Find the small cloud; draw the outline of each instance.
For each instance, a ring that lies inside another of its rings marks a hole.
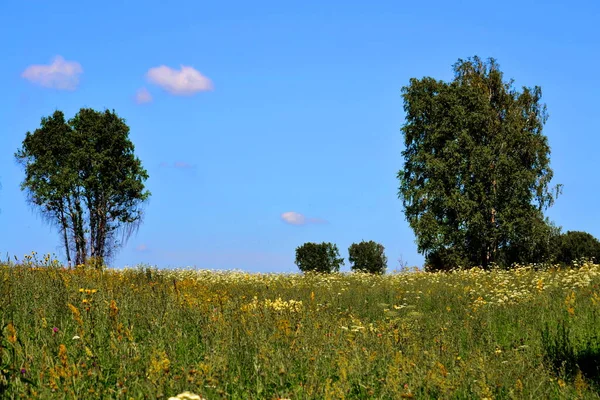
[[[67,61],[61,56],[56,56],[50,65],[31,65],[20,75],[31,82],[44,87],[62,90],[75,90],[79,83],[79,75],[84,71],[79,63],[72,61]]]
[[[291,211],[289,212],[284,212],[281,216],[281,217],[286,223],[294,225],[302,225],[306,223],[306,219],[304,215]]]
[[[178,161],[174,163],[174,168],[183,169],[187,169],[192,168],[194,167],[190,164],[186,162],[180,161]]]
[[[136,251],[141,252],[145,252],[149,251],[149,250],[148,246],[144,244],[139,244],[135,249]]]
[[[198,71],[191,67],[182,65],[180,70],[173,69],[164,65],[158,67],[150,68],[146,75],[148,81],[157,85],[174,95],[190,95],[202,91],[208,91],[213,89],[213,85],[210,79],[204,76]]]
[[[302,214],[293,211],[285,212],[280,215],[283,221],[289,224],[296,225],[303,225],[311,223],[314,224],[319,224],[326,223],[326,221],[322,219],[316,218],[307,218]]]
[[[138,104],[142,104],[151,102],[153,100],[152,96],[148,90],[144,87],[144,88],[139,89],[136,93],[135,99]]]

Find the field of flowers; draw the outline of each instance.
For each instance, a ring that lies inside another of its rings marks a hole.
[[[48,257],[38,263],[29,258],[24,263],[0,265],[0,398],[159,398],[168,399],[187,391],[205,399],[333,399],[470,398],[486,399],[533,398],[600,398],[600,265],[584,264],[576,268],[539,270],[526,266],[510,271],[471,270],[449,273],[407,271],[379,276],[351,273],[326,275],[260,274],[198,270],[158,270],[147,267],[120,270],[66,269]]]

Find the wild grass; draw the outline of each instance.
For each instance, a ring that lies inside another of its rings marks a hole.
[[[514,270],[485,272],[477,269],[451,273],[429,273],[410,271],[380,276],[358,274],[307,275],[255,274],[193,270],[158,270],[147,267],[121,270],[67,269],[47,257],[42,261],[0,265],[0,398],[165,398],[187,391],[207,399],[348,399],[455,398],[460,399],[565,398],[599,398],[600,376],[599,312],[600,308],[600,265],[586,264],[573,269],[537,270],[527,265]]]

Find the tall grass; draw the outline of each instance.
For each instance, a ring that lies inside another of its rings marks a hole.
[[[146,267],[124,270],[65,269],[47,258],[42,262],[0,266],[0,393],[2,398],[168,398],[186,390],[208,399],[466,398],[599,398],[599,357],[600,265],[586,264],[575,269],[537,271],[527,266],[511,271],[437,273],[409,272],[379,276],[360,274],[309,275],[255,274],[185,270],[158,270]]]

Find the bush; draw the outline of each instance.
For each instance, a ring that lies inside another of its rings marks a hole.
[[[308,242],[296,249],[296,258],[295,263],[302,272],[316,272],[329,273],[339,271],[340,267],[344,260],[338,256],[340,256],[338,248],[335,244],[323,242],[321,244]]]
[[[362,241],[359,243],[354,243],[348,248],[350,264],[352,262],[351,268],[353,271],[357,271],[378,274],[384,274],[387,267],[387,258],[384,253],[384,246],[373,241],[365,242],[367,241]]]
[[[557,252],[556,261],[565,264],[570,265],[575,261],[583,259],[594,259],[595,262],[600,262],[600,242],[593,236],[587,232],[577,231],[567,231],[566,233],[561,235],[555,239],[554,245]]]

